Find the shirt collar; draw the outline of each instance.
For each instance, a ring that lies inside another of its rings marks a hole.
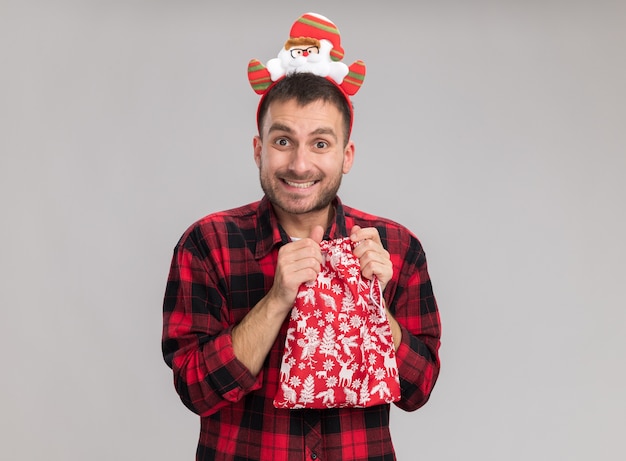
[[[256,213],[256,242],[255,258],[260,259],[267,255],[275,246],[281,246],[291,240],[279,223],[277,217],[267,196],[264,196],[259,203]],[[335,213],[334,218],[326,230],[324,236],[324,240],[346,237],[347,233],[345,219],[344,208],[340,199],[336,197],[333,202]]]
[[[335,215],[333,220],[328,228],[325,233],[324,238],[326,240],[334,239],[338,238],[347,237],[347,232],[345,218],[345,214],[343,205],[339,197],[336,197],[333,203],[335,210]]]

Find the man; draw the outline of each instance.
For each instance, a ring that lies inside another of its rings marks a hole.
[[[300,286],[316,279],[322,263],[320,241],[348,236],[355,243],[354,254],[359,261],[363,279],[377,278],[384,292],[385,311],[392,333],[402,397],[394,404],[410,412],[422,406],[428,399],[439,373],[439,317],[422,248],[414,234],[398,224],[345,206],[336,195],[343,175],[351,171],[356,147],[349,137],[353,110],[347,95],[333,80],[307,72],[293,72],[272,83],[264,94],[257,115],[259,134],[254,139],[254,156],[265,196],[258,202],[207,216],[187,229],[175,249],[164,300],[163,354],[167,363],[173,370],[176,389],[185,405],[201,417],[201,431],[197,454],[197,460],[394,460],[395,456],[389,429],[389,405],[322,409],[277,409],[272,402],[279,385],[279,373],[289,317]]]

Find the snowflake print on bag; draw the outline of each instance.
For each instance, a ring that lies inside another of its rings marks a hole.
[[[382,305],[382,295],[377,278],[370,281],[362,278],[359,262],[353,253],[354,243],[348,238],[320,242],[324,263],[316,280],[300,287],[290,318],[280,372],[280,384],[273,404],[279,408],[309,408],[364,407],[397,401],[400,397],[398,372],[391,330]]]

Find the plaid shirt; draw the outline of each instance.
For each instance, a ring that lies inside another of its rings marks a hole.
[[[185,406],[201,416],[201,430],[197,453],[197,460],[395,460],[389,428],[389,404],[370,407],[315,410],[297,410],[277,409],[272,405],[277,388],[286,332],[287,319],[265,362],[264,367],[256,377],[234,356],[230,330],[262,299],[272,286],[279,248],[290,240],[280,225],[267,198],[236,209],[210,215],[198,221],[187,230],[175,248],[164,299],[163,353],[165,361],[173,370],[175,387]],[[386,287],[384,295],[390,311],[401,325],[402,339],[397,355],[402,397],[396,406],[409,411],[419,408],[428,400],[439,372],[440,321],[423,250],[417,238],[405,228],[391,221],[370,215],[343,205],[337,198],[335,220],[327,231],[325,239],[345,237],[354,225],[377,228],[384,246],[390,254],[394,269],[393,277]]]

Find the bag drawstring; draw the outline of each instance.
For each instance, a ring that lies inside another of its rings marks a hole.
[[[380,282],[374,274],[370,284],[370,298],[375,306],[379,309],[380,317],[382,318],[386,317],[385,310],[383,304],[383,295],[382,288]],[[375,285],[378,289],[378,297],[374,296]]]

